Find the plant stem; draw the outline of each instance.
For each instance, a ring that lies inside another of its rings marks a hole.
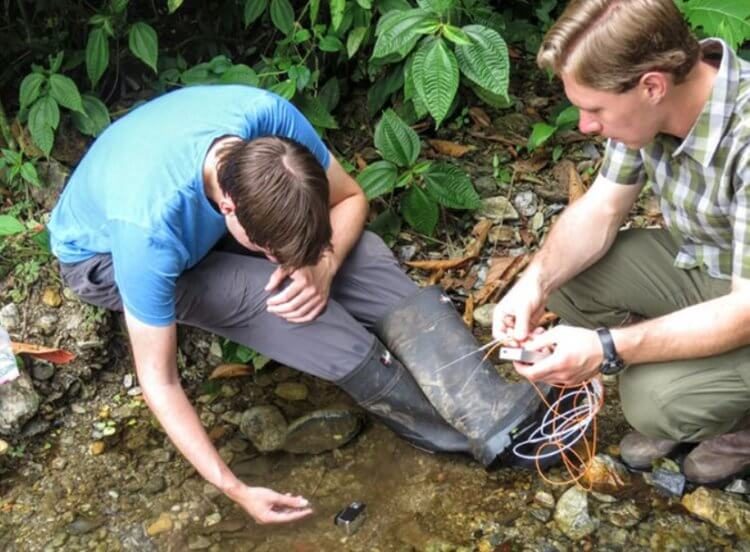
[[[16,145],[2,104],[2,102],[0,99],[0,132],[5,142],[9,148],[14,150],[16,149]]]

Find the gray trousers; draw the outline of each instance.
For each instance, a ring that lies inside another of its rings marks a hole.
[[[251,348],[283,364],[329,381],[336,381],[344,377],[361,364],[372,347],[374,338],[371,329],[386,313],[403,299],[416,293],[418,288],[402,271],[392,253],[378,236],[365,231],[335,276],[326,308],[316,319],[307,323],[291,323],[266,310],[266,299],[279,291],[267,292],[263,289],[277,266],[264,257],[253,255],[234,242],[223,242],[196,265],[178,278],[176,288],[176,317],[178,323],[201,328]],[[115,311],[123,311],[122,301],[115,282],[111,255],[101,254],[75,264],[60,263],[63,280],[83,301]]]
[[[674,267],[673,261],[679,247],[666,230],[628,230],[620,233],[610,251],[598,262],[565,285],[551,297],[549,308],[573,325],[592,328],[600,326],[616,327],[625,324],[635,316],[639,318],[653,318],[727,294],[731,288],[728,281],[711,278],[701,269],[684,270]],[[750,347],[746,346],[712,357],[628,366],[619,376],[619,388],[622,407],[626,418],[633,427],[645,435],[687,442],[696,442],[737,429],[737,423],[750,412]]]

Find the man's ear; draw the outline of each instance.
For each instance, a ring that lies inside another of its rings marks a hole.
[[[639,84],[645,100],[654,105],[660,103],[666,95],[671,84],[671,79],[666,73],[655,71],[644,73],[639,81]]]
[[[235,205],[233,201],[229,195],[223,194],[218,204],[218,208],[222,215],[226,216],[234,214],[236,209]]]

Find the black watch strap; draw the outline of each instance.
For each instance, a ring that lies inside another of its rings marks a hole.
[[[614,342],[609,329],[605,327],[599,327],[596,331],[600,340],[603,352],[603,361],[599,370],[604,374],[611,375],[619,373],[625,366],[624,362],[617,352]]]

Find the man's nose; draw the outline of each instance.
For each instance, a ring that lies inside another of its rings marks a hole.
[[[591,115],[586,113],[582,111],[580,114],[579,124],[579,128],[582,133],[587,134],[595,134],[601,132],[601,125]]]

